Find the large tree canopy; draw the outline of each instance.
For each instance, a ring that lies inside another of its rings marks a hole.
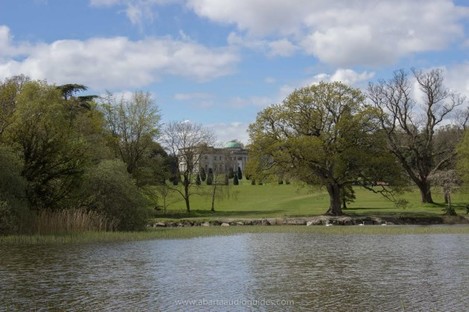
[[[141,176],[142,172],[149,166],[152,150],[155,146],[155,140],[159,133],[161,115],[150,94],[144,92],[138,91],[133,93],[129,100],[123,97],[117,98],[111,94],[109,94],[101,100],[101,109],[104,115],[106,121],[106,125],[110,134],[110,144],[114,149],[117,155],[127,166],[127,171],[136,179],[141,183],[145,178]]]
[[[413,71],[415,82],[414,85],[405,70],[395,71],[393,78],[369,85],[369,97],[375,107],[381,111],[380,118],[381,127],[386,134],[390,150],[396,157],[410,178],[420,190],[422,203],[433,203],[429,176],[436,171],[444,169],[453,162],[455,155],[455,144],[441,144],[437,138],[437,133],[441,137],[445,132],[439,130],[449,119],[451,113],[464,102],[464,98],[444,87],[442,71],[434,70],[427,72]],[[413,86],[417,86],[417,92],[422,93],[422,98],[416,100]]]
[[[37,209],[55,208],[59,206],[60,201],[66,199],[75,186],[84,170],[87,160],[88,144],[85,136],[79,133],[69,118],[68,111],[59,91],[54,87],[42,82],[26,82],[15,99],[16,105],[11,124],[7,129],[7,136],[12,145],[18,146],[21,150],[24,163],[22,174],[27,181],[27,196],[32,208]]]
[[[296,90],[287,97],[282,103],[268,107],[259,113],[255,122],[249,128],[251,143],[251,160],[258,168],[275,173],[287,171],[300,180],[312,184],[320,183],[326,187],[330,197],[330,204],[327,214],[342,215],[341,195],[345,187],[355,183],[367,184],[374,181],[386,181],[395,180],[399,173],[390,154],[386,151],[384,137],[378,129],[376,110],[364,105],[364,95],[359,91],[339,82],[329,83],[322,83]]]

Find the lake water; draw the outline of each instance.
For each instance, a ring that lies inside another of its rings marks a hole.
[[[58,246],[0,246],[0,311],[30,310],[42,311],[257,311],[467,311],[469,307],[469,235],[344,235],[268,233],[172,240],[160,240],[119,243],[91,244],[74,244]]]

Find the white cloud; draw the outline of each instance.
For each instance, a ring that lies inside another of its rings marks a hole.
[[[124,2],[121,0],[90,0],[90,4],[93,6],[112,6]]]
[[[145,21],[149,21],[152,22],[155,16],[154,6],[163,5],[174,3],[181,2],[181,0],[90,0],[90,5],[96,7],[107,7],[118,6],[123,7],[127,17],[132,24],[142,27]]]
[[[188,0],[186,5],[190,8],[198,15],[216,22],[226,24],[235,24],[241,30],[249,32],[250,34],[260,36],[274,33],[289,34],[295,33],[305,17],[305,12],[308,12],[312,7],[311,3],[315,1],[305,0],[288,1],[280,0],[241,0],[231,1],[209,0]]]
[[[22,56],[20,60],[13,55],[0,56],[0,78],[21,74],[27,75],[34,79],[46,79],[54,83],[81,83],[93,88],[142,87],[160,79],[165,75],[175,75],[199,81],[205,81],[231,73],[233,67],[238,61],[238,55],[228,48],[218,48],[212,49],[196,43],[174,40],[170,38],[148,38],[137,41],[132,41],[124,37],[102,38],[94,38],[83,41],[77,40],[59,40],[49,44],[41,43],[25,47],[5,39],[5,27],[1,27],[0,32],[0,46],[2,51],[16,51],[21,50]]]
[[[10,43],[10,32],[8,27],[4,26],[0,26],[0,57],[9,55]]]
[[[373,72],[369,72],[365,71],[360,73],[350,69],[337,69],[333,74],[321,73],[316,75],[310,80],[306,84],[318,83],[322,81],[329,82],[339,81],[339,82],[356,87],[361,85],[362,83],[367,82],[374,77],[375,73]]]
[[[322,81],[326,82],[330,82],[339,81],[356,88],[365,89],[370,79],[374,77],[375,73],[365,71],[360,73],[350,69],[337,69],[333,74],[325,73],[319,73],[308,79],[298,82],[294,84],[290,84],[284,85],[280,87],[276,99],[273,99],[272,103],[279,103],[285,99],[296,89],[305,87],[313,84],[317,84]]]
[[[233,32],[232,32],[227,36],[227,41],[230,46],[247,48],[265,53],[268,49],[268,43],[266,40],[262,40],[255,38],[253,38],[245,37]]]
[[[216,139],[218,144],[222,145],[227,142],[235,139],[241,142],[246,145],[249,141],[249,136],[247,131],[249,124],[240,122],[234,122],[230,123],[220,123],[210,124],[205,127],[213,131],[216,135]]]
[[[457,6],[450,0],[399,0],[387,1],[365,0],[358,1],[342,0],[294,0],[290,1],[280,0],[241,0],[231,1],[209,0],[89,0],[92,6],[123,6],[128,18],[134,24],[141,26],[144,20],[152,21],[157,11],[155,7],[172,3],[183,5],[200,17],[216,23],[235,26],[238,30],[229,34],[228,39],[229,44],[255,49],[272,56],[289,56],[296,52],[301,51],[314,56],[325,63],[342,67],[350,67],[356,65],[372,65],[389,64],[413,53],[440,50],[459,40],[464,40],[464,27],[462,20],[469,17],[469,7]]]
[[[286,39],[282,39],[280,40],[273,41],[268,44],[268,45],[270,49],[270,55],[275,56],[283,56],[285,57],[293,55],[296,51],[297,47],[288,40]]]
[[[0,25],[0,63],[2,59],[7,59],[14,56],[17,57],[23,56],[29,48],[29,44],[25,43],[20,43],[12,44],[13,38],[8,27],[4,25]]]
[[[469,61],[464,62],[466,63],[455,65],[445,69],[446,78],[445,82],[447,87],[456,92],[457,92],[466,97],[466,106],[469,106]]]
[[[332,1],[326,0],[311,1],[307,0],[286,1],[282,0],[244,0],[230,1],[208,0],[187,0],[187,6],[200,16],[219,23],[236,25],[241,34],[237,34],[239,41],[254,42],[260,38],[268,38],[274,42],[288,41],[294,46],[301,46],[304,51],[319,58],[322,62],[343,67],[349,67],[355,65],[369,65],[388,64],[412,53],[444,49],[453,43],[464,38],[464,26],[460,21],[469,16],[469,7],[456,6],[451,0],[402,0],[386,1],[364,0],[359,1],[341,0]]]
[[[374,44],[375,39],[369,26],[360,26],[351,27],[337,27],[328,29],[323,32],[317,31],[302,40],[301,45],[307,53],[315,55],[323,62],[340,66],[346,66],[351,63],[358,64],[377,65],[383,63],[389,63],[397,57],[393,54],[396,50],[388,49],[384,46]]]

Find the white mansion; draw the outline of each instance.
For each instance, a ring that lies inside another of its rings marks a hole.
[[[200,155],[196,156],[195,170],[199,172],[203,169],[207,172],[211,169],[214,173],[223,174],[228,174],[231,168],[236,173],[239,167],[244,173],[248,157],[248,150],[244,148],[243,144],[236,140],[231,140],[224,145],[224,147],[213,147],[211,146],[204,148]],[[182,170],[187,166],[182,159],[179,166]]]

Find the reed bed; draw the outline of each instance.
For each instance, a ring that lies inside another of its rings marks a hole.
[[[122,242],[161,239],[185,239],[201,237],[234,235],[253,234],[266,234],[291,233],[309,235],[424,235],[433,234],[437,235],[446,234],[456,234],[469,235],[469,225],[450,225],[414,226],[405,225],[401,226],[381,226],[377,225],[367,226],[318,226],[282,225],[280,226],[243,226],[221,227],[217,226],[209,227],[165,228],[149,229],[145,231],[137,232],[98,232],[94,231],[86,232],[71,232],[63,234],[35,235],[18,235],[0,236],[0,245],[56,244],[84,243]]]
[[[32,230],[33,234],[55,234],[74,233],[92,231],[98,232],[107,231],[113,231],[116,226],[116,220],[110,220],[98,212],[92,211],[88,211],[84,209],[64,209],[66,210],[52,211],[48,210],[40,211],[34,219]]]

